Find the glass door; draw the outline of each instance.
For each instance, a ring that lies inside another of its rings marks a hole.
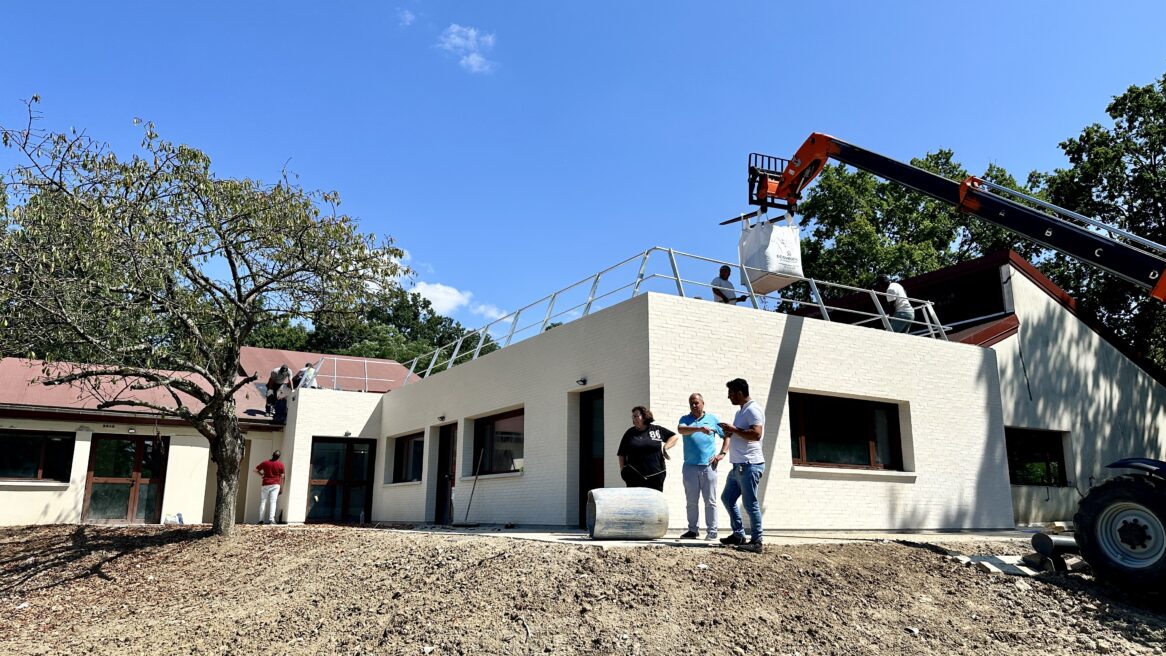
[[[371,511],[372,479],[375,460],[375,440],[352,440],[333,438],[314,438],[312,447],[306,521],[315,522],[355,523],[368,520]]]
[[[164,478],[165,438],[112,435],[95,435],[93,439],[84,502],[83,521],[102,523],[157,523],[160,519],[161,502]]]

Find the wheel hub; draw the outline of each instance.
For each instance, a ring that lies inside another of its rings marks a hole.
[[[1161,519],[1147,507],[1131,501],[1121,501],[1108,506],[1099,515],[1096,530],[1099,545],[1106,556],[1116,564],[1129,568],[1138,569],[1154,566],[1166,556],[1166,530]]]
[[[1123,521],[1117,530],[1120,541],[1131,548],[1137,550],[1146,548],[1151,538],[1149,528],[1141,523],[1135,518],[1128,521]]]

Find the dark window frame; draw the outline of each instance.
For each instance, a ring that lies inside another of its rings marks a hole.
[[[794,465],[800,466],[889,471],[904,471],[903,444],[899,403],[799,392],[789,392],[789,401],[792,461]],[[812,425],[811,412],[826,404],[836,404],[847,407],[832,410],[827,413],[818,413],[834,417],[848,417],[853,419],[860,412],[869,413],[870,420],[866,437],[868,459],[866,464],[826,462],[809,460],[807,443],[815,437],[813,433],[819,428]],[[874,424],[875,412],[879,409],[885,410],[888,421],[889,462],[879,463],[877,435]]]
[[[1005,426],[1005,441],[1010,485],[1040,487],[1069,487],[1067,476],[1064,444],[1069,433],[1062,431]],[[1044,464],[1044,476],[1040,481],[1030,482],[1021,479],[1020,467],[1032,464]],[[1022,455],[1041,455],[1040,460],[1026,459],[1022,460]],[[1028,442],[1022,453],[1016,443],[1021,441]],[[1033,444],[1039,440],[1044,440],[1046,444]]]
[[[472,452],[467,464],[471,469],[469,476],[512,473],[523,471],[525,468],[497,469],[494,460],[493,440],[496,434],[488,429],[499,421],[516,417],[523,417],[523,429],[521,442],[523,449],[523,458],[525,454],[525,407],[513,410],[473,419],[473,433]],[[479,464],[479,454],[482,454],[480,460]]]
[[[76,433],[57,431],[25,430],[5,429],[0,431],[0,449],[5,448],[5,440],[13,438],[26,438],[30,437],[39,438],[40,442],[37,460],[37,472],[35,476],[0,476],[1,481],[46,481],[64,483],[70,483],[73,461],[75,457],[76,445]],[[55,438],[71,443],[69,450],[68,460],[64,469],[64,478],[45,478],[46,457],[49,443]]]
[[[393,451],[394,455],[392,483],[420,482],[423,476],[424,448],[424,432],[413,433],[395,438]],[[421,444],[422,453],[417,457],[415,462],[405,456],[414,448],[414,443]],[[409,472],[405,471],[405,460],[410,460],[412,467]],[[415,472],[416,478],[412,478]]]

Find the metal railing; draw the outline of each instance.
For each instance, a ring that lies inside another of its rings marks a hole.
[[[404,384],[429,376],[557,326],[648,291],[671,293],[682,297],[703,298],[689,293],[692,289],[708,289],[712,301],[712,284],[682,277],[679,261],[692,261],[714,273],[722,266],[728,266],[739,275],[742,269],[757,277],[769,272],[743,267],[739,264],[686,253],[663,247],[652,247],[493,321],[477,330],[468,332],[457,340],[412,360]],[[882,301],[889,299],[887,294],[857,287],[796,276],[783,276],[792,283],[780,291],[767,294],[755,293],[747,276],[739,276],[746,300],[754,309],[811,315],[815,312],[826,321],[848,318],[844,323],[879,326],[893,332],[896,325],[905,325],[911,334],[945,340],[947,330],[940,322],[930,301],[907,298],[915,315],[913,319],[898,319],[884,310]],[[837,290],[839,296],[869,298],[870,305],[867,309],[829,305],[822,291]],[[662,254],[653,260],[654,253]]]
[[[373,369],[382,368],[391,371],[395,363],[358,358],[350,358],[335,356],[324,356],[314,366],[315,371],[302,379],[296,389],[324,387],[335,390],[358,391],[366,392],[375,389],[370,383],[387,383],[384,385],[377,385],[375,390],[384,391],[390,388],[386,384],[397,380],[394,378],[382,378],[370,375],[370,365]],[[357,363],[349,371],[347,375],[340,375],[340,363]],[[318,385],[322,379],[331,379],[331,387]],[[341,385],[341,379],[348,381],[354,381],[354,385]]]

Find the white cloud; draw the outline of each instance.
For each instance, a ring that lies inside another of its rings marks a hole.
[[[437,313],[447,316],[463,308],[475,315],[483,317],[490,321],[498,319],[506,315],[505,311],[491,304],[485,303],[472,303],[473,292],[460,290],[448,285],[438,283],[418,282],[411,290],[430,301]]]
[[[487,60],[478,53],[472,53],[463,57],[459,60],[459,64],[466,70],[472,73],[487,73],[494,69],[494,63]]]
[[[472,313],[483,317],[492,321],[506,316],[507,312],[491,304],[475,304],[469,309]]]
[[[481,33],[477,28],[451,24],[440,37],[437,44],[438,47],[459,56],[459,65],[464,69],[472,73],[489,73],[498,65],[485,57],[483,53],[491,51],[495,44],[495,38],[494,34]]]
[[[467,305],[472,297],[472,292],[462,291],[450,286],[439,283],[418,282],[412,291],[428,299],[432,304],[436,312],[447,316],[458,309]]]
[[[415,20],[415,15],[410,11],[406,9],[402,9],[398,8],[397,13],[399,20],[399,25],[402,27],[409,27]]]

